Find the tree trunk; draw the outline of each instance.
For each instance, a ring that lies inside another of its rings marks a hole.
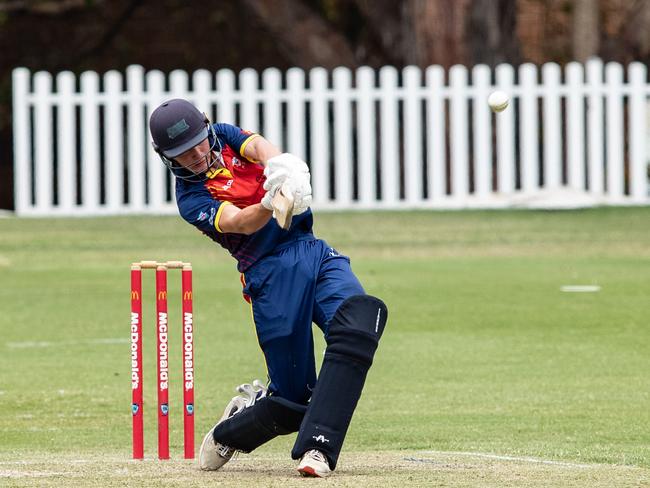
[[[56,16],[67,12],[71,10],[88,8],[101,2],[102,0],[89,1],[87,0],[43,0],[37,1],[31,0],[6,0],[0,4],[0,12],[10,13],[13,12],[20,12],[24,11],[42,15],[51,15]]]
[[[599,4],[599,0],[574,0],[573,25],[573,58],[580,62],[586,62],[590,57],[598,55],[600,45]]]
[[[337,66],[344,66],[353,67],[357,64],[352,47],[340,33],[332,28],[323,18],[309,8],[300,0],[243,0],[246,7],[265,27],[270,35],[267,40],[260,38],[260,42],[277,42],[281,51],[293,65],[306,69],[319,66],[331,69]]]
[[[405,35],[403,27],[403,10],[398,2],[394,0],[354,0],[354,3],[365,22],[367,28],[378,42],[382,49],[385,63],[401,66],[405,64]]]
[[[434,64],[438,64],[447,68],[455,64],[465,64],[467,60],[465,41],[465,26],[464,19],[470,0],[409,0],[403,3],[405,24],[403,29],[406,35],[404,50],[407,63],[423,67]]]
[[[516,0],[473,0],[469,9],[468,22],[468,44],[471,55],[470,64],[477,64],[481,63],[493,66],[504,62],[515,64],[519,61],[519,47],[516,33],[517,15]]]
[[[650,55],[650,0],[637,0],[632,7],[628,17],[629,21],[624,23],[624,31],[622,35],[628,42],[636,58],[640,60],[647,60]]]

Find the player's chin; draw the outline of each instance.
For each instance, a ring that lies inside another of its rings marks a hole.
[[[205,176],[209,169],[207,164],[204,163],[199,166],[190,167],[186,168],[188,171],[196,176]]]

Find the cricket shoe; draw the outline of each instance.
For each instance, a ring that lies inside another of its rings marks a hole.
[[[241,396],[235,396],[229,403],[220,419],[205,436],[202,442],[199,453],[199,464],[201,470],[212,471],[219,469],[230,460],[237,451],[236,449],[224,445],[215,441],[213,435],[215,429],[220,423],[242,411],[246,406],[246,399]]]
[[[320,451],[313,449],[304,453],[297,468],[302,477],[318,477],[322,478],[330,475],[332,471],[325,455]]]

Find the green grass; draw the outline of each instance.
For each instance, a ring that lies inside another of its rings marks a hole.
[[[650,287],[650,207],[557,212],[508,211],[317,214],[316,233],[352,259],[354,269],[369,293],[382,297],[389,306],[389,322],[346,442],[344,453],[438,451],[486,453],[577,463],[614,464],[641,468],[637,487],[650,477],[650,329],[647,319]],[[0,460],[109,456],[126,460],[130,455],[130,364],[128,340],[129,263],[141,259],[183,259],[195,264],[197,441],[211,425],[238,383],[265,376],[265,368],[232,258],[178,218],[124,218],[92,219],[0,219]],[[146,456],[155,456],[154,324],[145,335]],[[171,387],[172,456],[181,452],[180,386],[177,380]],[[279,438],[261,449],[260,456],[287,456],[294,437]],[[560,286],[568,284],[598,284],[602,291],[593,294],[561,293]],[[450,486],[475,486],[470,482],[454,484],[453,469],[442,477]],[[171,320],[179,320],[177,302],[170,302]],[[320,361],[325,343],[318,337],[316,351]],[[152,276],[147,277],[145,293],[152,294]],[[170,291],[179,286],[177,277],[170,275]],[[170,338],[173,347],[181,342],[177,330]],[[5,477],[17,486],[26,479]],[[152,307],[144,309],[150,324]]]

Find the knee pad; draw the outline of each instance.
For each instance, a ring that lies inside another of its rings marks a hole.
[[[331,321],[326,339],[327,345],[326,354],[340,355],[370,367],[380,339],[383,333],[387,318],[387,309],[384,303],[379,299],[369,295],[360,295],[348,298],[340,305]]]
[[[221,423],[215,429],[213,435],[215,441],[228,446],[248,453],[277,436],[295,432],[299,429],[307,407],[276,396],[270,396],[259,399],[253,406],[247,408]]]
[[[318,449],[327,456],[331,468],[334,469],[350,422],[362,391],[367,373],[373,361],[374,355],[387,321],[387,308],[381,300],[371,296],[351,296],[340,305],[330,323],[327,338],[327,346],[322,367],[314,389],[309,407],[301,425],[298,437],[292,451],[292,458],[297,459],[310,449]]]

